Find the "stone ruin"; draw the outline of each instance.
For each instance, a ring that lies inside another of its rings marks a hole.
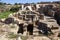
[[[54,17],[58,25],[60,25],[60,10],[57,10],[55,13]]]

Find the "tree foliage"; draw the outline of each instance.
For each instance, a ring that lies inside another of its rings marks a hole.
[[[9,10],[13,12],[17,12],[18,11],[20,7],[13,7]]]

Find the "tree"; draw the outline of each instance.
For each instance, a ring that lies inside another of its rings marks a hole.
[[[6,5],[6,3],[2,3],[5,5]]]
[[[6,3],[0,2],[0,5],[6,5]]]
[[[21,5],[21,3],[17,3],[20,5]]]
[[[18,3],[15,3],[15,5],[18,5]]]
[[[9,2],[7,5],[11,5]]]
[[[4,3],[0,2],[0,6],[1,5]]]
[[[13,12],[17,12],[18,11],[20,7],[13,7],[9,10]]]

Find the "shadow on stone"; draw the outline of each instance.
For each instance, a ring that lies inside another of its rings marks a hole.
[[[39,35],[40,33],[43,33],[43,34],[48,35],[48,34],[53,34],[51,30],[49,27],[47,27],[47,24],[41,22],[37,22],[37,25],[39,30]],[[40,31],[40,30],[42,30]],[[41,31],[43,31],[41,32]]]

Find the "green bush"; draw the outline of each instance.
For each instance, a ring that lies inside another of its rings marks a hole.
[[[10,10],[10,11],[15,12],[19,11],[19,7],[12,7]]]

